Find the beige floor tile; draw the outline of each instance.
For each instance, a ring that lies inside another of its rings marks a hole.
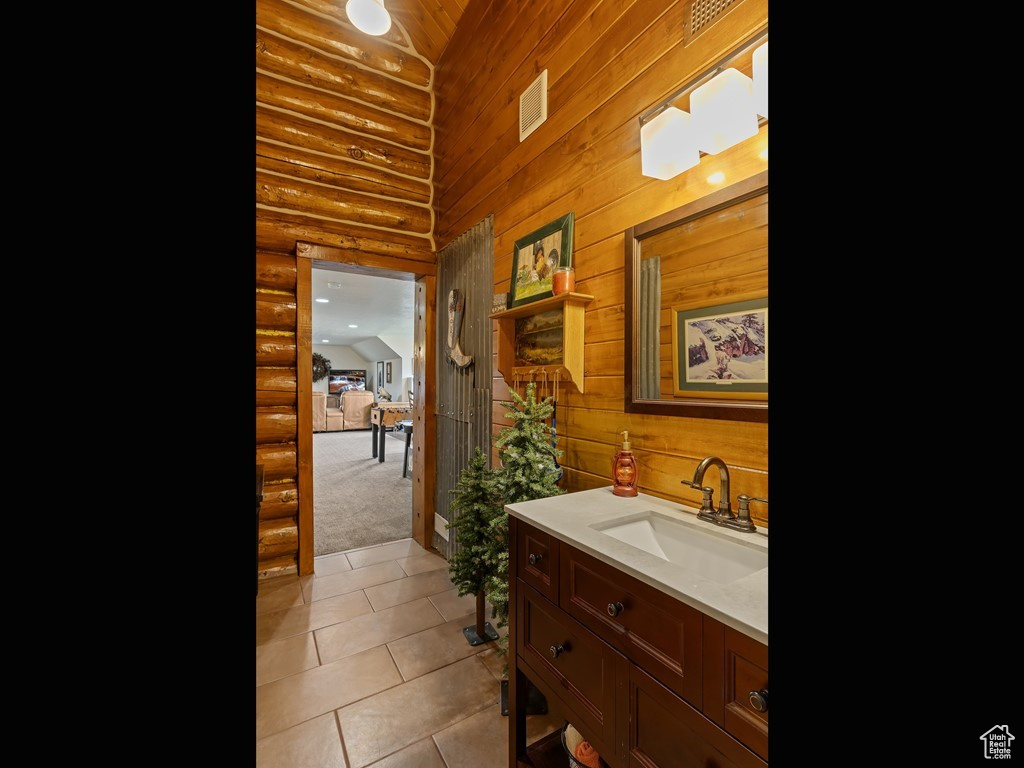
[[[352,567],[344,553],[339,553],[335,554],[320,556],[314,558],[314,574],[318,577],[326,576],[345,571],[350,571]]]
[[[426,551],[412,539],[407,539],[374,547],[347,552],[346,555],[353,568],[359,568],[384,561],[425,555]]]
[[[469,614],[461,618],[405,637],[388,643],[388,647],[403,677],[407,681],[465,658],[480,653],[485,646],[471,646],[462,631],[464,627],[473,625],[475,621],[475,614]]]
[[[502,766],[508,763],[508,717],[501,715],[499,706],[495,704],[435,734],[433,738],[444,759],[447,768],[478,768],[482,766]],[[527,716],[527,744],[532,743],[564,725],[563,718],[550,714],[542,716]]]
[[[312,633],[308,632],[257,646],[256,651],[256,682],[257,686],[301,672],[320,665]]]
[[[362,592],[354,592],[304,605],[259,615],[256,621],[256,641],[257,645],[299,634],[347,620],[372,611],[372,607]]]
[[[321,660],[326,663],[372,648],[443,623],[443,619],[427,599],[423,599],[357,617],[345,622],[327,627],[315,633]]]
[[[400,749],[448,727],[465,718],[488,707],[498,707],[499,685],[481,663],[474,658],[468,658],[340,709],[338,713],[343,737],[352,768],[362,768]]]
[[[457,588],[453,588],[429,597],[431,601],[446,621],[455,619],[475,610],[476,604],[476,599],[474,595],[467,595],[460,598],[457,594]],[[487,621],[491,621],[489,607],[485,615]]]
[[[382,646],[362,653],[269,683],[256,689],[256,736],[257,740],[285,730],[305,721],[389,688],[401,682],[401,677],[386,648]]]
[[[493,646],[481,652],[477,657],[487,668],[497,680],[507,679],[503,673],[507,660],[507,655],[500,654]],[[498,632],[502,632],[507,633],[507,626]]]
[[[256,742],[256,768],[347,768],[335,715],[332,711],[321,716],[305,722]]]
[[[405,571],[393,560],[317,578],[305,588],[306,603],[310,603],[327,598],[352,592],[406,577]]]
[[[373,764],[367,768],[447,768],[432,738],[428,737]]]
[[[441,556],[431,553],[422,556],[418,556],[400,559],[397,561],[407,575],[414,575],[430,571],[449,568],[449,563]]]
[[[372,587],[364,589],[367,598],[375,611],[377,611],[449,590],[452,586],[447,570],[438,570],[424,573]]]
[[[256,600],[256,615],[300,605],[304,603],[300,582],[297,577],[292,577],[288,584],[279,584],[272,588],[266,589],[261,585]]]

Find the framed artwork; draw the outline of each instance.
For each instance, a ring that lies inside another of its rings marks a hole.
[[[378,388],[382,386],[384,382],[384,362],[379,360],[376,364],[376,387]]]
[[[340,394],[346,391],[353,390],[365,390],[366,386],[366,371],[362,369],[332,369],[329,374],[328,395]]]
[[[519,306],[553,296],[553,271],[556,266],[572,266],[572,251],[574,212],[570,212],[564,216],[515,241],[513,256],[509,308]]]
[[[732,397],[738,394],[751,399],[768,399],[768,302],[765,298],[685,310],[672,309],[673,363],[674,394],[681,395],[715,397]]]
[[[392,364],[390,361],[386,363],[386,383],[392,383]]]

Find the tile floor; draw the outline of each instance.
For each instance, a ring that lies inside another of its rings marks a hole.
[[[316,558],[314,576],[286,576],[262,582],[256,602],[256,760],[258,768],[464,768],[507,765],[507,719],[499,713],[499,682],[504,662],[492,644],[469,646],[461,630],[474,622],[475,598],[458,596],[448,577],[447,560],[408,539]],[[533,742],[561,726],[562,721],[553,715],[528,717],[528,741]]]

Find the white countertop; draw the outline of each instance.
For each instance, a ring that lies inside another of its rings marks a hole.
[[[693,607],[763,644],[768,645],[768,567],[723,585],[701,577],[673,563],[619,540],[592,527],[622,517],[650,510],[682,520],[711,534],[735,541],[739,545],[761,549],[767,554],[768,536],[763,527],[753,534],[734,531],[696,518],[697,509],[641,493],[634,497],[616,497],[608,487],[550,497],[505,506],[508,513],[556,537],[596,558]]]

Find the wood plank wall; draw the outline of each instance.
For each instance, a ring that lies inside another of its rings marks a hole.
[[[640,174],[639,117],[733,48],[767,26],[767,0],[740,0],[684,46],[689,3],[679,0],[522,0],[513,4],[471,0],[435,72],[435,154],[436,236],[439,249],[489,212],[495,214],[494,292],[508,291],[514,240],[571,211],[575,211],[575,261],[578,291],[596,296],[586,312],[585,395],[564,386],[559,401],[558,426],[568,491],[611,485],[610,467],[622,430],[627,429],[639,464],[640,490],[661,497],[699,506],[699,493],[680,485],[704,456],[719,455],[729,464],[733,494],[768,497],[767,424],[625,413],[623,398],[624,280],[624,229],[720,189],[706,178],[722,170],[727,185],[766,170],[767,125],[753,138],[715,156],[705,156],[699,166],[669,181],[652,180]],[[518,139],[518,96],[545,67],[548,71],[548,120],[521,144]],[[492,414],[495,435],[505,423],[500,401],[508,398],[508,385],[499,377],[494,380]],[[768,524],[764,505],[751,508],[758,525]],[[715,485],[716,471],[707,477]]]
[[[341,3],[324,0],[256,0],[256,459],[266,465],[265,499],[260,514],[260,574],[275,575],[298,570],[300,468],[312,458],[299,456],[298,421],[296,242],[333,246],[329,259],[350,264],[426,274],[435,272],[432,160],[432,64],[419,55],[398,23],[382,38],[369,37],[350,26]],[[302,531],[303,547],[312,544],[312,531]]]

